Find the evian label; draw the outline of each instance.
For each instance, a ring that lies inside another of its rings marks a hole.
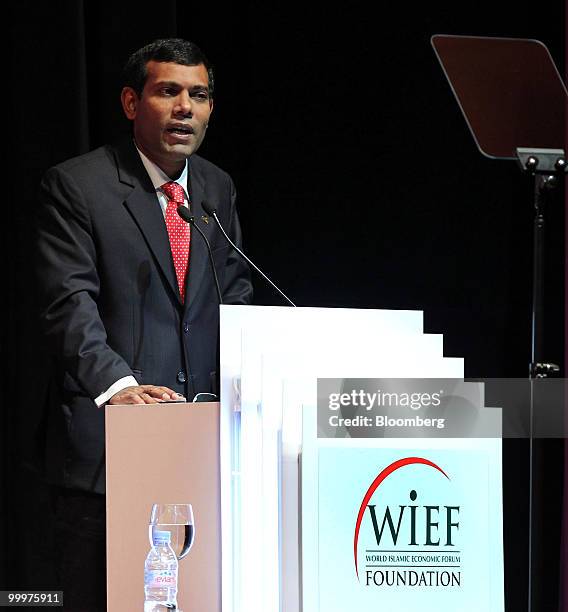
[[[162,569],[164,570],[145,570],[145,586],[150,588],[171,587],[175,587],[177,583],[177,572],[170,570]]]

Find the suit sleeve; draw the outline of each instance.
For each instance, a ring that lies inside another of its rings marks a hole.
[[[92,220],[84,197],[75,180],[61,168],[52,168],[45,176],[40,188],[36,230],[38,259],[37,264],[42,323],[50,352],[72,380],[65,383],[79,386],[79,391],[94,399],[121,378],[132,375],[131,369],[123,359],[108,346],[106,331],[97,306],[100,288],[97,266],[97,254],[93,237]]]
[[[227,304],[250,304],[252,300],[252,295],[253,291],[250,276],[250,270],[248,264],[230,247],[226,265],[225,283],[222,289],[223,298],[223,302]],[[236,191],[232,180],[230,180],[230,213],[227,233],[237,246],[242,250],[242,234],[236,207]]]

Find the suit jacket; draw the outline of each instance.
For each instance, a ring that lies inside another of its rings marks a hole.
[[[218,300],[204,240],[193,231],[185,303],[181,303],[166,227],[154,188],[131,139],[67,161],[47,171],[41,186],[38,215],[38,267],[44,331],[54,362],[47,403],[45,463],[48,480],[66,486],[104,492],[104,412],[93,400],[123,376],[134,375],[140,384],[166,385],[190,398],[197,392],[214,392],[218,359]],[[248,304],[253,293],[247,268],[225,241],[213,220],[202,222],[204,200],[216,206],[220,221],[237,244],[242,240],[235,204],[235,188],[228,174],[201,157],[193,154],[189,161],[189,185],[191,209],[210,242],[225,304]]]

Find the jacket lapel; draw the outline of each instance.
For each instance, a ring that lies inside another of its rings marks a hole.
[[[181,305],[181,300],[174,268],[169,239],[161,210],[151,181],[132,142],[126,142],[116,147],[116,159],[119,178],[121,183],[131,186],[132,188],[125,198],[124,203],[137,224],[162,273],[171,289]]]

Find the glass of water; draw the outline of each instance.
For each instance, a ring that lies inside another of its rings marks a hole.
[[[153,504],[151,512],[149,527],[149,540],[152,545],[154,531],[169,531],[171,534],[171,546],[179,561],[187,555],[194,541],[195,531],[193,512],[191,504]]]

